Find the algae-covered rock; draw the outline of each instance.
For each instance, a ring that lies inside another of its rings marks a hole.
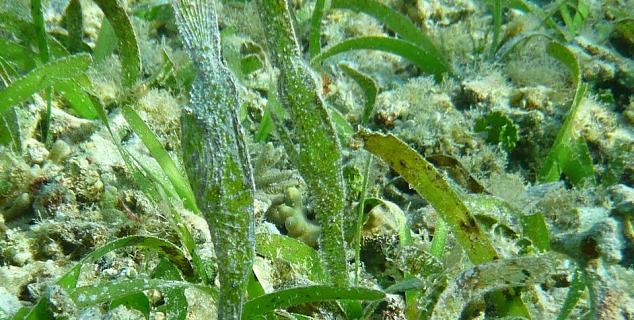
[[[65,162],[65,178],[61,181],[68,189],[72,191],[79,200],[87,203],[98,202],[104,189],[104,184],[101,179],[100,167],[95,163],[91,163],[87,157],[83,156],[79,156],[77,157],[72,157]]]
[[[146,318],[142,312],[136,309],[128,307],[121,305],[109,311],[104,317],[104,319],[111,320],[142,320]]]
[[[634,59],[634,22],[631,18],[620,21],[615,24],[614,30],[610,36],[610,40],[612,44],[622,55],[629,58]]]
[[[36,180],[39,175],[39,167],[30,168],[22,159],[5,148],[0,151],[0,208],[7,222],[12,219],[18,217],[26,212],[30,206],[33,197],[32,190],[32,185]]]
[[[60,139],[54,142],[50,150],[49,155],[49,160],[55,163],[60,163],[64,161],[72,152],[72,148],[65,141]]]
[[[39,187],[33,203],[33,210],[40,219],[47,219],[62,218],[76,215],[78,211],[75,194],[68,188],[56,181],[53,181],[43,184]]]
[[[8,318],[17,312],[21,305],[18,299],[4,287],[0,286],[0,318]]]

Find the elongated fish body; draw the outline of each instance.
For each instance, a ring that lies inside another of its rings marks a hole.
[[[238,119],[239,104],[235,80],[221,59],[220,41],[214,0],[175,0],[173,4],[177,23],[186,49],[199,72],[190,92],[190,103],[183,111],[181,118],[182,144],[184,164],[192,187],[196,195],[197,205],[203,213],[209,225],[217,259],[220,287],[220,297],[218,303],[218,319],[239,319],[246,290],[248,275],[252,267],[254,252],[254,234],[253,207],[254,185],[251,167],[241,126]]]

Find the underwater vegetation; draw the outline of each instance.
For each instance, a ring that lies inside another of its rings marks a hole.
[[[505,0],[126,0],[0,0],[0,319],[634,319],[634,20],[632,0],[567,0],[545,1]]]

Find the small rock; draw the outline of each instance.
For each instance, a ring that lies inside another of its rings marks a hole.
[[[104,319],[109,320],[134,320],[136,319],[141,320],[146,319],[142,312],[134,309],[128,308],[123,305],[121,305],[110,311],[105,315]]]
[[[0,287],[0,318],[2,319],[9,318],[15,314],[21,306],[21,305],[17,297],[12,294],[4,287]]]
[[[619,214],[634,217],[634,188],[621,184],[609,188],[610,194],[615,206],[615,212]]]
[[[71,154],[72,150],[72,148],[64,141],[60,139],[55,142],[51,148],[50,152],[49,153],[49,160],[56,163],[60,163],[64,160]]]
[[[49,157],[49,152],[46,148],[44,144],[34,139],[28,139],[26,143],[26,157],[28,162],[35,164],[41,164]]]

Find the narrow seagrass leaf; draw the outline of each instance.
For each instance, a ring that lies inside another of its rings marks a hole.
[[[68,50],[72,53],[76,53],[82,51],[83,45],[83,27],[82,8],[81,4],[79,0],[71,0],[67,6],[65,10],[63,18],[62,23],[65,27],[68,33],[68,37],[66,39],[65,44]]]
[[[18,75],[18,73],[16,69],[15,64],[0,56],[0,88],[3,88],[9,85]]]
[[[144,315],[145,319],[149,319],[151,309],[150,302],[148,298],[143,291],[138,291],[112,298],[109,307],[110,311],[122,305],[130,309],[138,310]]]
[[[132,129],[141,139],[150,152],[153,158],[158,162],[164,173],[168,178],[184,203],[186,208],[196,213],[201,214],[196,205],[195,196],[190,188],[188,180],[183,175],[162,145],[156,136],[136,112],[131,107],[126,105],[122,110],[122,114]]]
[[[109,122],[107,112],[97,97],[93,94],[88,94],[98,115],[98,116],[106,128],[112,140],[131,173],[134,181],[147,196],[152,199],[156,199],[160,197],[158,193],[157,186],[161,184],[152,184],[142,171],[136,164],[136,163],[128,151],[124,149],[117,134],[112,129]],[[88,86],[83,89],[90,93],[90,87]],[[167,189],[163,192],[168,192],[172,190]]]
[[[568,7],[569,5],[567,0],[560,0],[556,6],[559,7],[559,12],[561,17],[565,24],[568,29],[568,30],[573,36],[576,32],[576,26],[570,13],[570,11]]]
[[[192,258],[198,277],[202,280],[203,284],[208,284],[210,281],[206,268],[200,256],[196,251],[196,245],[192,235],[175,206],[173,200],[178,198],[177,193],[156,174],[141,162],[136,159],[126,150],[121,145],[120,141],[110,126],[106,112],[98,99],[91,95],[91,98],[99,116],[106,127],[114,143],[140,189],[151,199],[156,202],[162,201],[169,204],[169,210],[175,229],[179,235],[180,240],[185,247]]]
[[[267,105],[266,103],[266,109],[269,113],[274,127],[291,163],[296,166],[298,161],[298,151],[296,147],[296,137],[293,137],[290,133],[294,125],[292,122],[288,121],[289,115],[277,99],[278,95],[277,88],[274,81],[269,82]]]
[[[364,130],[360,130],[356,135],[364,141],[364,148],[385,161],[411,185],[424,198],[428,201],[440,216],[449,224],[458,242],[465,251],[471,262],[475,264],[480,264],[490,261],[500,259],[488,236],[479,225],[456,191],[451,187],[440,173],[428,162],[413,149],[393,135],[385,135]],[[528,311],[517,292],[496,292],[491,293],[490,298],[497,311],[502,314],[528,316]]]
[[[589,8],[585,1],[581,0],[572,1],[568,0],[561,0],[554,6],[559,8],[559,12],[561,17],[564,21],[569,33],[574,36],[578,33],[578,29],[582,26],[585,19],[587,17]],[[574,17],[571,13],[570,9],[574,10]]]
[[[354,129],[350,123],[346,119],[344,115],[338,110],[331,106],[329,106],[328,110],[330,114],[332,121],[338,136],[342,144],[346,145],[348,141],[354,134]]]
[[[153,88],[160,86],[166,83],[167,80],[174,75],[174,63],[169,56],[164,48],[162,51],[162,63],[158,70],[149,77],[140,83],[136,85],[133,89],[128,92],[124,101],[130,101],[135,99],[134,96],[139,96]]]
[[[76,77],[84,72],[90,64],[91,60],[90,55],[82,53],[53,61],[34,69],[23,77],[16,80],[7,87],[0,91],[0,113],[4,112],[8,107],[22,102],[31,97],[31,95],[46,88],[51,85]]]
[[[573,21],[576,30],[578,30],[582,27],[584,22],[588,16],[589,15],[590,7],[589,3],[585,0],[577,0],[577,4],[575,8],[576,12]]]
[[[562,171],[574,186],[580,186],[584,181],[590,181],[594,184],[595,182],[593,161],[587,143],[583,138],[573,139],[568,146],[567,144],[560,155],[560,162],[562,165],[561,169]]]
[[[140,76],[142,68],[139,49],[136,35],[130,19],[126,12],[125,8],[120,0],[93,0],[100,8],[104,12],[105,16],[109,21],[118,40],[119,54],[121,58],[123,85],[129,88],[136,83]]]
[[[14,64],[21,71],[25,72],[34,68],[36,64],[33,58],[35,54],[29,49],[17,43],[8,40],[0,37],[0,48],[4,48],[0,52],[0,57],[1,57]]]
[[[78,263],[57,280],[56,284],[69,291],[74,299],[78,299],[81,294],[85,292],[96,294],[94,287],[90,286],[78,291],[73,290],[77,284],[81,270],[82,265],[95,262],[106,254],[114,250],[130,246],[145,247],[162,253],[187,277],[191,278],[193,275],[193,269],[188,260],[180,249],[174,245],[160,238],[147,236],[129,236],[112,241],[96,249],[87,255]],[[50,319],[52,316],[47,305],[48,303],[46,298],[40,298],[35,305],[27,310],[23,310],[14,316],[13,320],[23,319],[34,320]],[[161,287],[165,280],[155,280],[155,282],[150,282],[146,279],[138,279],[151,288]],[[141,285],[135,282],[138,286],[128,285],[128,290],[123,293],[129,293]],[[113,298],[104,298],[103,295],[108,293],[102,291],[100,298],[103,303]],[[176,282],[192,286],[196,286],[187,282]],[[82,301],[88,305],[92,304],[88,301]],[[205,290],[213,290],[210,286]],[[100,291],[104,287],[99,287]]]
[[[339,67],[349,76],[357,83],[364,93],[366,100],[364,106],[361,124],[365,125],[369,123],[374,110],[376,99],[378,92],[378,88],[376,82],[369,76],[357,70],[346,64],[340,64]]]
[[[0,114],[0,145],[9,147],[13,151],[18,154],[22,154],[21,132],[18,111],[18,106],[14,106]],[[17,76],[17,72],[10,63],[0,55],[0,88],[3,88],[11,82],[13,78]],[[0,37],[0,43],[2,40]]]
[[[370,167],[372,164],[372,155],[368,153],[365,156],[363,171],[363,178],[361,187],[361,191],[358,197],[358,203],[356,208],[356,222],[354,232],[354,248],[355,252],[354,265],[354,284],[359,285],[360,276],[361,248],[362,232],[364,221],[364,214],[366,210],[367,202],[371,199],[366,199],[368,190]]]
[[[266,106],[257,132],[255,136],[255,142],[265,142],[270,133],[274,130],[275,126],[272,117],[270,107]]]
[[[4,1],[5,4],[11,3],[17,6],[12,6],[0,8],[0,25],[3,29],[5,31],[12,34],[25,46],[38,46],[31,41],[36,40],[35,29],[32,23],[31,14],[27,1],[22,2],[14,1]]]
[[[131,169],[137,183],[154,201],[168,204],[171,221],[170,222],[178,234],[181,242],[184,245],[191,257],[192,262],[195,267],[198,276],[204,284],[209,284],[210,280],[206,266],[204,262],[196,250],[196,244],[188,227],[184,222],[180,212],[178,211],[181,201],[177,193],[173,189],[170,184],[162,180],[163,176],[146,165],[130,154],[124,148],[118,147],[121,154],[126,161],[127,166]],[[174,203],[175,199],[179,199],[177,204]]]
[[[158,307],[156,311],[161,311],[167,315],[169,319],[180,320],[185,320],[187,317],[187,309],[188,305],[183,287],[176,289],[166,289],[162,290],[164,304]],[[176,266],[166,259],[163,258],[155,268],[152,273],[152,278],[159,279],[179,281],[183,280],[181,275]]]
[[[168,184],[164,183],[160,177],[141,162],[134,158],[127,150],[122,147],[119,139],[109,124],[108,117],[104,108],[100,101],[93,95],[89,95],[97,113],[102,122],[106,127],[116,147],[130,171],[133,178],[136,183],[145,194],[151,199],[156,202],[168,203],[173,225],[178,234],[181,241],[190,255],[197,274],[204,284],[208,284],[210,282],[207,270],[200,256],[196,251],[196,246],[192,235],[183,220],[173,201],[178,198],[177,194]],[[89,92],[89,81],[88,84],[84,89]]]
[[[42,63],[49,63],[50,58],[49,46],[47,40],[48,36],[46,30],[41,0],[30,0],[31,8],[31,14],[33,21],[37,43],[38,44],[40,59]],[[48,133],[50,125],[52,102],[52,95],[53,89],[50,84],[45,88],[46,108],[45,114],[41,126],[41,139],[46,145],[48,142]]]
[[[437,81],[441,80],[443,74],[450,72],[449,67],[442,61],[441,57],[426,51],[410,42],[404,40],[387,37],[368,36],[364,36],[345,40],[326,49],[312,59],[311,64],[318,65],[327,59],[335,55],[349,51],[360,50],[376,50],[391,53],[402,57],[408,60],[418,67],[422,72],[433,75]]]
[[[343,288],[328,286],[319,286],[299,287],[277,291],[269,294],[264,295],[249,301],[244,306],[242,317],[244,319],[251,319],[259,315],[261,315],[279,308],[284,308],[301,304],[343,299],[352,300],[379,300],[384,298],[385,294],[381,291],[359,287]]]
[[[491,6],[491,10],[493,15],[493,37],[489,53],[489,57],[493,57],[496,53],[499,47],[499,42],[501,30],[502,20],[502,8],[503,10],[502,0],[492,0]]]
[[[50,52],[51,58],[53,59],[57,59],[69,56],[71,55],[61,42],[58,39],[51,35],[49,35],[47,40]]]
[[[440,218],[436,221],[430,252],[433,256],[438,258],[442,258],[444,251],[445,246],[448,238],[448,234],[449,230],[448,226],[444,219]]]
[[[21,154],[22,149],[21,140],[21,135],[19,123],[19,118],[17,112],[17,106],[11,108],[0,115],[0,145],[9,146],[12,150],[18,154]]]
[[[364,130],[356,135],[364,141],[364,148],[385,161],[397,172],[424,198],[428,201],[436,211],[449,225],[456,236],[457,241],[463,248],[473,263],[478,264],[497,259],[498,256],[488,236],[480,227],[456,191],[451,187],[440,173],[428,162],[413,149],[393,135],[385,135]]]
[[[0,26],[6,30],[12,32],[23,46],[27,48],[31,47],[34,40],[38,41],[39,37],[37,36],[34,24],[29,20],[27,20],[23,17],[17,15],[13,12],[4,11],[0,11]],[[46,40],[50,56],[53,58],[61,58],[69,55],[69,53],[61,43],[56,38],[51,35],[46,34]],[[36,57],[36,55],[31,55],[32,59]]]
[[[444,60],[441,53],[430,38],[423,32],[409,19],[393,9],[375,0],[332,0],[332,8],[347,9],[362,12],[375,18],[380,21],[399,36],[408,41],[418,46],[430,54],[437,57],[447,69],[448,65]]]
[[[95,119],[98,117],[97,112],[88,94],[83,89],[86,83],[90,81],[86,74],[79,74],[77,78],[59,82],[56,84],[56,88],[61,95],[67,100],[75,112],[81,117],[87,119]]]
[[[321,48],[321,27],[323,15],[329,10],[331,0],[316,0],[315,5],[311,19],[310,25],[309,46],[309,54],[310,58],[315,57],[320,52]]]
[[[254,272],[251,272],[249,278],[249,282],[247,288],[247,292],[248,298],[252,299],[263,295],[266,293],[263,287],[260,283],[257,277]]]
[[[326,277],[322,268],[319,255],[317,251],[311,247],[300,241],[290,237],[282,235],[272,234],[256,233],[256,252],[260,255],[272,259],[279,259],[294,264],[306,267],[309,272],[308,278],[314,281],[319,282],[323,281]]]
[[[137,235],[120,238],[112,241],[103,246],[96,249],[87,255],[81,260],[80,264],[92,263],[100,258],[104,255],[114,250],[126,247],[141,247],[151,249],[163,254],[182,272],[185,277],[192,277],[194,274],[194,270],[189,260],[182,251],[182,250],[173,244],[160,238],[151,236],[141,236]]]
[[[141,292],[152,289],[165,290],[184,288],[194,288],[206,294],[213,300],[217,300],[217,293],[214,287],[209,286],[197,285],[193,283],[182,281],[177,281],[158,279],[134,279],[132,280],[126,280],[101,283],[89,286],[78,287],[70,292],[70,296],[78,308],[83,308],[99,304],[124,297],[128,295],[132,292]]]
[[[581,81],[581,71],[580,66],[578,60],[574,54],[564,45],[554,41],[549,43],[547,50],[548,54],[566,66],[571,74],[573,82],[573,86],[577,87]]]
[[[556,320],[566,320],[570,314],[573,310],[588,285],[585,273],[584,273],[583,269],[577,268],[575,271],[573,278],[572,283],[569,289],[562,307],[558,316]]]
[[[565,46],[557,42],[550,42],[547,48],[548,53],[564,65],[568,69],[571,74],[575,93],[564,121],[539,173],[538,179],[542,182],[550,182],[559,180],[562,173],[568,177],[574,185],[578,185],[586,181],[595,182],[592,162],[587,145],[585,141],[575,136],[575,123],[583,97],[588,89],[588,84],[581,82],[581,72],[578,60],[574,54]]]
[[[535,247],[539,250],[544,252],[550,250],[550,239],[547,225],[544,219],[544,215],[541,213],[535,213],[537,214],[526,215],[522,215],[521,223],[522,223],[523,234],[530,239]]]
[[[172,187],[163,180],[160,174],[151,169],[132,155],[125,149],[121,145],[118,139],[110,127],[107,116],[103,107],[96,99],[92,99],[94,104],[102,121],[106,126],[120,154],[124,160],[127,167],[131,170],[134,180],[141,189],[147,195],[154,201],[161,201],[168,204],[170,216],[175,229],[179,235],[180,240],[187,250],[192,258],[192,262],[195,268],[197,274],[204,284],[208,284],[210,280],[203,261],[196,251],[196,246],[193,237],[184,222],[173,201],[180,198]]]
[[[60,44],[63,44],[65,50],[69,50],[67,48],[69,42],[71,41],[69,35],[58,32],[54,32],[54,33],[49,34],[49,42],[53,39],[57,40]],[[92,53],[92,48],[86,42],[80,41],[77,45],[79,49],[73,52],[77,53],[80,52]],[[56,57],[56,54],[54,52],[54,48],[49,44],[51,52],[53,57]]]
[[[110,23],[107,19],[104,19],[102,23],[96,43],[93,52],[94,62],[98,63],[104,60],[105,58],[113,53],[117,46],[117,37]]]
[[[31,14],[33,22],[35,29],[35,35],[39,50],[40,59],[42,63],[47,63],[49,60],[49,49],[47,41],[47,36],[44,19],[41,0],[30,0],[31,8]]]

